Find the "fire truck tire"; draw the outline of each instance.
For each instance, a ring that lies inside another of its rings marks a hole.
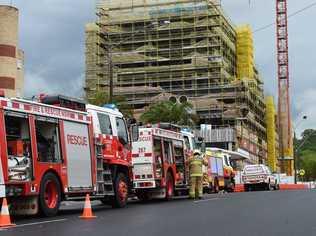
[[[228,188],[227,191],[227,192],[231,192],[229,193],[234,192],[235,188],[235,181],[233,177],[230,178],[230,183]]]
[[[171,201],[174,195],[174,182],[172,174],[169,171],[167,174],[166,183],[165,196],[165,200],[169,201],[170,199]]]
[[[118,173],[115,179],[114,184],[114,194],[115,194],[111,202],[113,208],[122,208],[126,206],[128,198],[128,183],[126,175],[122,173]]]
[[[49,217],[57,215],[60,206],[61,198],[61,190],[60,183],[58,179],[55,174],[51,173],[46,173],[48,174],[45,174],[41,182],[40,188],[39,201],[39,207],[41,215]]]
[[[214,184],[213,191],[214,193],[218,193],[219,191],[219,184],[218,179],[215,179]]]

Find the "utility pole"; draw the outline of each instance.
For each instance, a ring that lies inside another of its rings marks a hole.
[[[114,78],[113,64],[112,55],[112,51],[111,47],[112,46],[108,47],[108,63],[109,69],[108,67],[109,73],[109,102],[110,104],[113,103],[113,95],[114,85],[113,80],[114,80],[113,76]]]

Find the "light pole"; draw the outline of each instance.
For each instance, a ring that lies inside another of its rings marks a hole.
[[[294,127],[294,148],[293,153],[294,175],[294,182],[296,185],[297,181],[297,156],[299,148],[303,147],[301,146],[305,143],[304,139],[303,141],[297,148],[296,145],[297,147],[296,142],[296,131],[299,126],[300,125],[301,125],[303,121],[307,119],[307,116],[305,115],[303,115],[301,120],[299,121],[298,122]]]
[[[107,39],[109,39],[108,45],[106,49],[106,46],[103,48],[108,50],[107,51],[106,55],[108,60],[109,72],[109,103],[113,103],[113,99],[114,91],[113,93],[114,87],[114,72],[113,67],[114,67],[112,55],[113,53],[112,51],[115,46],[126,42],[132,39],[134,37],[132,36],[127,38],[114,44],[111,42],[107,33],[100,33],[99,36],[106,40]],[[162,20],[164,21],[151,22],[149,25],[145,26],[143,30],[136,31],[133,35],[137,34],[149,32],[155,27],[159,27],[161,26],[170,24],[170,21],[166,20]],[[107,26],[102,24],[98,24],[99,27],[103,26]]]

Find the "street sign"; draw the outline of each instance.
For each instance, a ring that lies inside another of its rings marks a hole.
[[[299,171],[299,175],[302,176],[306,175],[305,174],[305,170],[304,169],[300,169]]]

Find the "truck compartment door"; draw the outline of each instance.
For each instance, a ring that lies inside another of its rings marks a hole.
[[[216,160],[218,171],[218,175],[222,177],[223,175],[224,177],[224,172],[223,159],[221,158],[216,158]]]
[[[218,170],[216,162],[216,158],[212,157],[210,157],[209,160],[210,165],[211,169],[211,174],[218,174]]]
[[[92,161],[90,149],[92,144],[90,144],[89,140],[88,129],[88,125],[86,124],[75,123],[75,122],[64,121],[64,139],[66,144],[67,166],[68,183],[68,187],[73,188],[92,188],[92,174],[91,161]]]

